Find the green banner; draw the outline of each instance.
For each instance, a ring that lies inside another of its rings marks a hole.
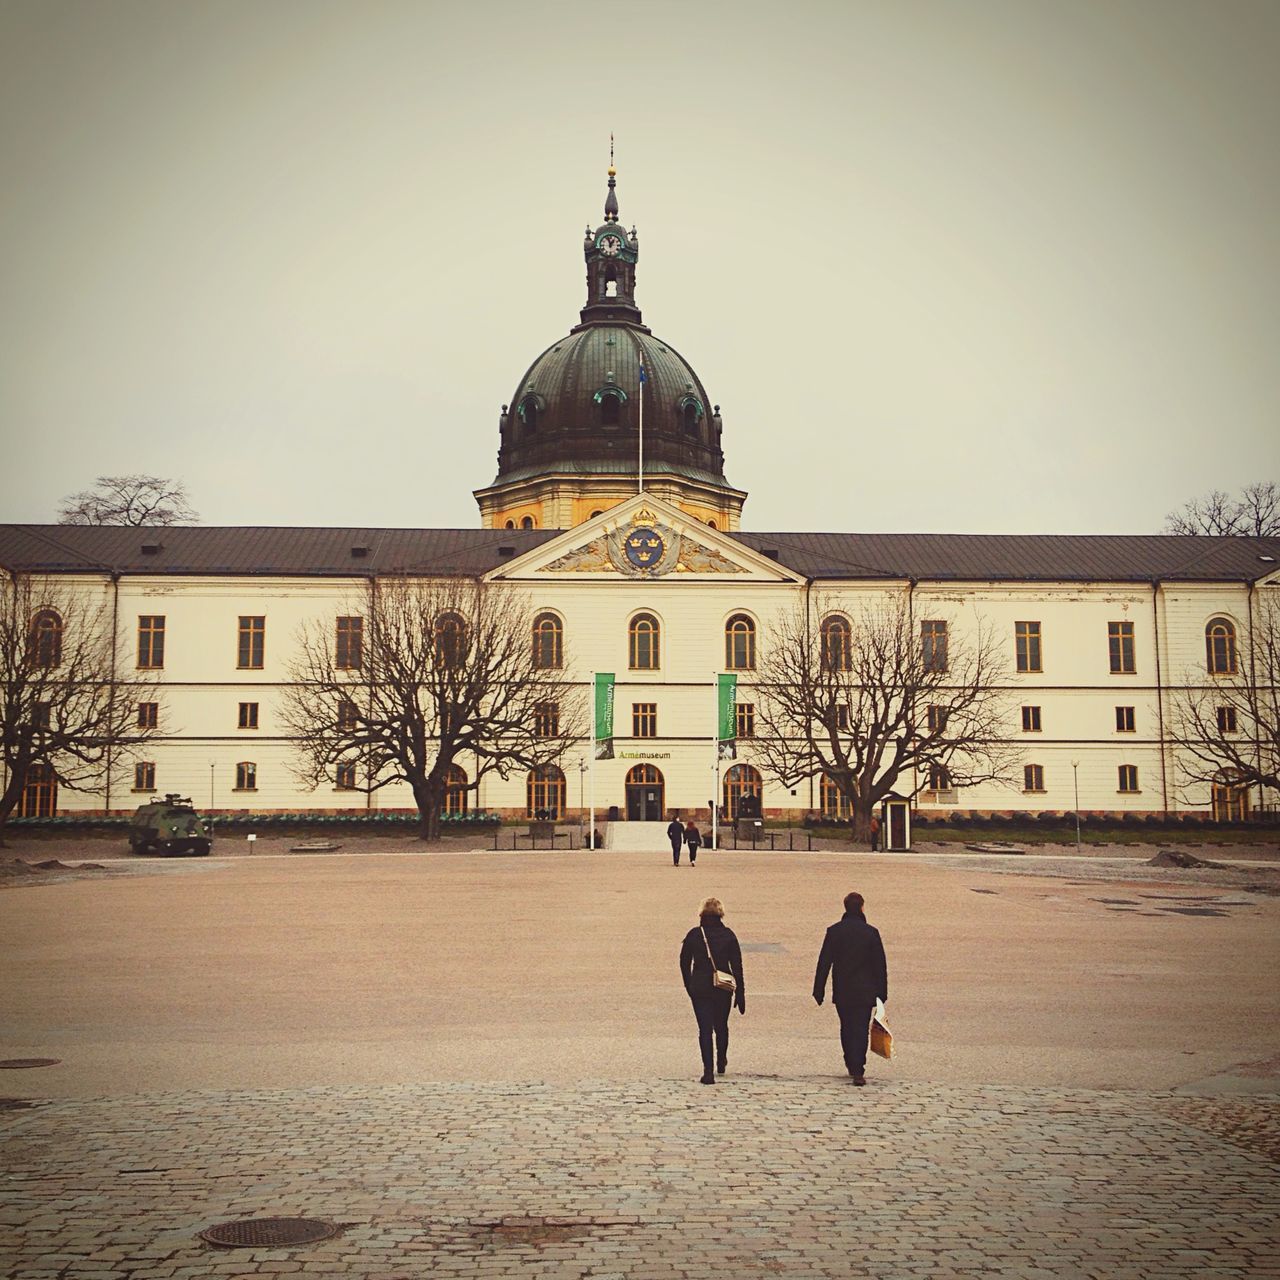
[[[615,684],[615,677],[613,673],[596,673],[595,678],[594,703],[594,728],[595,750],[594,754],[596,759],[613,759],[614,688]]]
[[[718,738],[721,744],[732,743],[736,736],[736,692],[737,678],[736,674],[719,674],[718,679]],[[722,744],[720,757],[725,758],[725,751]]]

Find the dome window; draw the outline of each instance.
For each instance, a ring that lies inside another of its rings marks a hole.
[[[536,432],[539,417],[546,407],[545,402],[540,395],[529,393],[518,403],[517,412],[527,433]]]
[[[619,426],[621,421],[621,409],[627,398],[626,393],[615,385],[607,384],[595,393],[593,399],[599,407],[599,423],[603,426]]]
[[[677,414],[681,427],[686,435],[695,436],[699,435],[699,424],[704,415],[705,411],[700,401],[694,396],[689,393],[680,398],[677,404]]]

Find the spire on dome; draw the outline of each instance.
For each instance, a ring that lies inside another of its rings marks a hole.
[[[608,190],[604,210],[606,222],[618,222],[619,208],[616,193],[616,169],[614,165],[614,140],[611,132],[610,139],[610,164],[608,170]]]

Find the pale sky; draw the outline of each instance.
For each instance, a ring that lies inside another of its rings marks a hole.
[[[572,327],[584,298],[583,227],[601,221],[610,132],[615,133],[622,222],[641,231],[637,294],[647,324],[688,359],[723,412],[727,478],[749,492],[743,528],[762,530],[1153,533],[1185,498],[1280,477],[1280,9],[1275,0],[1005,0],[575,4],[288,0],[0,0],[0,520],[54,521],[59,499],[105,474],[143,471],[184,479],[204,524],[478,526],[472,490],[494,480],[498,415],[531,359]]]

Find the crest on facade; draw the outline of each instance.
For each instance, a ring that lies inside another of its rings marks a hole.
[[[680,555],[681,535],[668,525],[664,524],[648,509],[642,506],[633,512],[629,522],[606,534],[606,546],[611,563],[617,571],[627,576],[648,578],[663,576],[676,567]]]

